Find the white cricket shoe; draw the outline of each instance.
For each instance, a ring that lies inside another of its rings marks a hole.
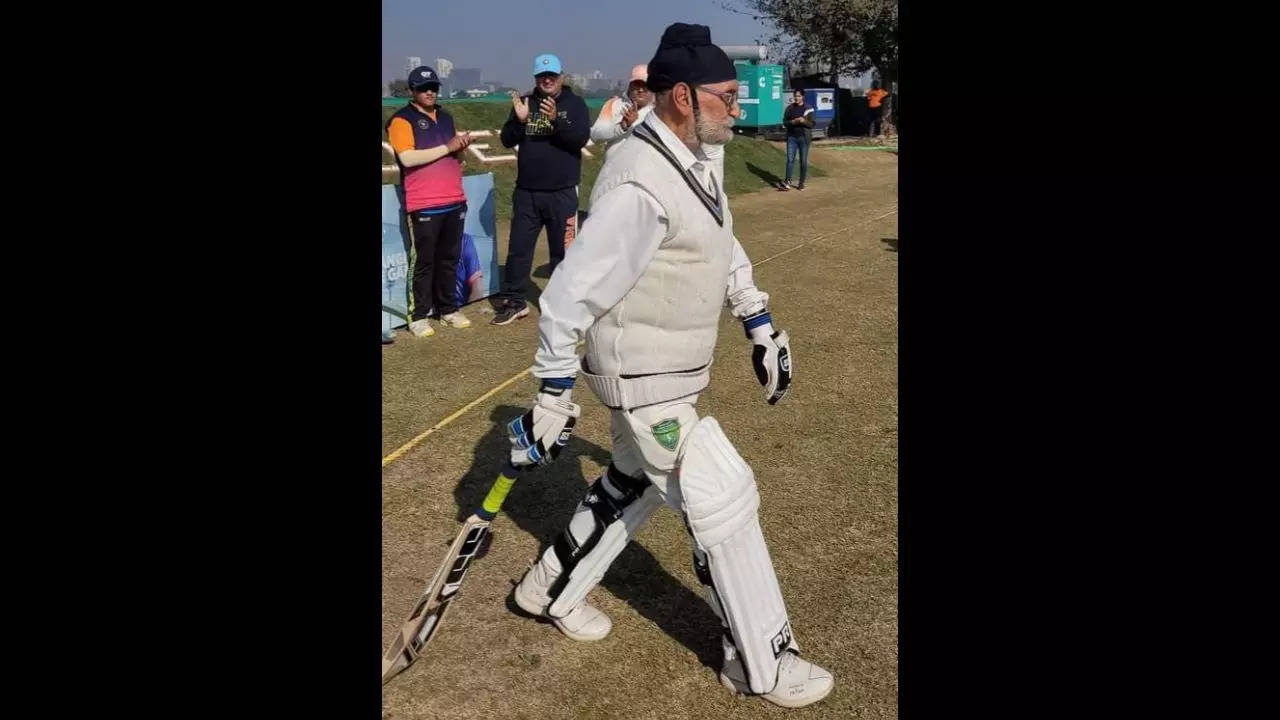
[[[820,701],[830,693],[834,685],[834,680],[830,672],[802,658],[792,650],[786,650],[779,662],[777,680],[772,691],[758,696],[781,707],[798,708]],[[752,695],[741,661],[734,650],[726,646],[726,660],[719,677],[722,684],[732,691]]]
[[[417,337],[422,338],[429,337],[435,334],[434,330],[427,319],[415,320],[409,324],[409,329],[411,333]]]
[[[611,631],[612,623],[608,616],[584,600],[567,615],[562,618],[551,618],[545,613],[552,600],[547,592],[556,578],[540,559],[526,573],[514,591],[514,600],[521,609],[533,615],[548,618],[564,634],[574,640],[586,642],[603,639]]]
[[[443,315],[439,318],[442,323],[454,328],[466,328],[471,326],[471,321],[460,312],[455,312],[445,315]]]

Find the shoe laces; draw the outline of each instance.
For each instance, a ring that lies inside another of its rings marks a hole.
[[[779,664],[779,674],[791,668],[795,663],[799,662],[799,656],[794,652],[790,650],[785,650]]]

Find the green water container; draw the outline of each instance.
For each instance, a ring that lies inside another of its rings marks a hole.
[[[783,65],[753,64],[748,61],[735,61],[739,87],[739,103],[742,109],[742,117],[734,123],[740,127],[758,130],[782,125],[783,112],[786,101],[783,95],[784,77]]]

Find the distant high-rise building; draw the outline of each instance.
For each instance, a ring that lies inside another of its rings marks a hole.
[[[422,65],[421,58],[419,57],[407,57],[406,68],[406,74],[416,68]]]
[[[603,72],[599,70],[594,70],[591,75],[591,79],[595,80],[599,80],[604,78]]]
[[[451,78],[454,67],[453,63],[446,58],[436,57],[434,67],[441,82],[440,93],[440,97],[445,98],[451,97],[451,93],[458,88],[455,83]]]

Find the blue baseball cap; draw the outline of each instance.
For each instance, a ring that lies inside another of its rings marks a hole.
[[[533,73],[535,76],[542,73],[551,72],[557,74],[561,74],[562,70],[561,63],[558,57],[554,54],[546,53],[535,57]]]
[[[425,66],[420,66],[411,71],[407,80],[409,87],[413,90],[417,90],[425,86],[434,84],[439,87],[440,83],[439,77],[431,67]]]

